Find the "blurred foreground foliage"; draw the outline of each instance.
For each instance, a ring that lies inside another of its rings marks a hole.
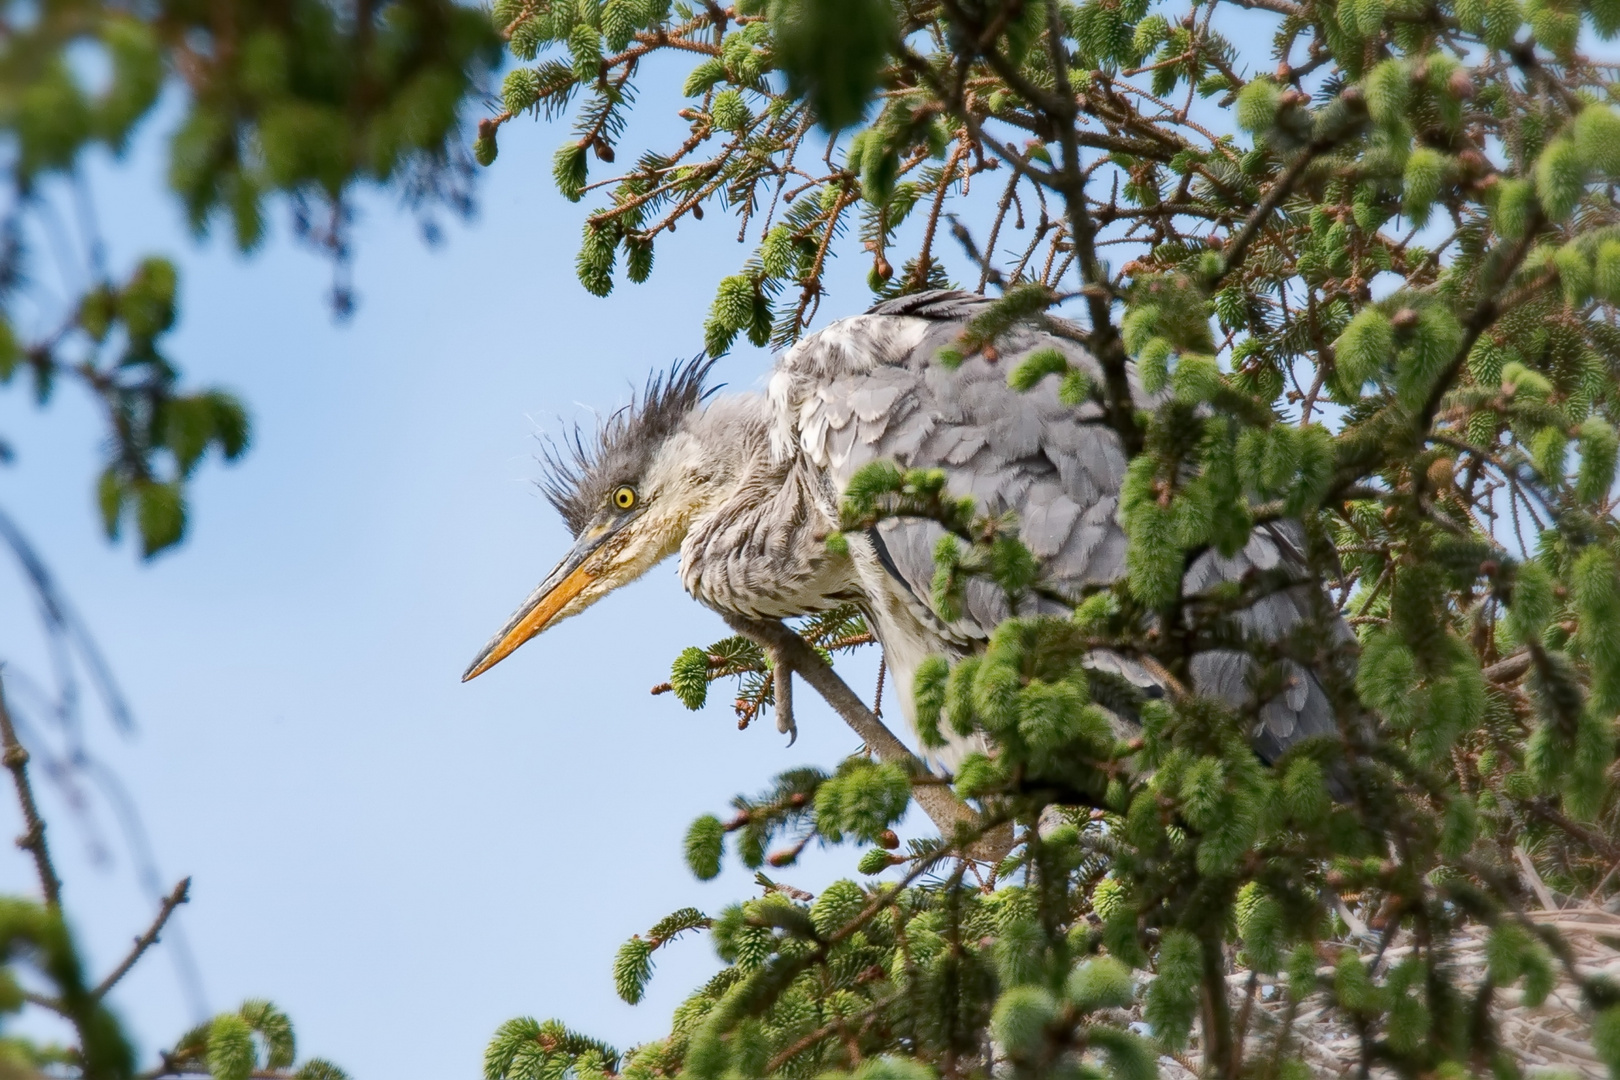
[[[29,772],[30,755],[21,743],[9,704],[0,692],[0,761],[6,767],[24,828],[15,845],[31,857],[41,898],[0,897],[0,1074],[14,1080],[69,1076],[83,1080],[146,1080],[186,1076],[230,1080],[348,1080],[338,1066],[317,1057],[300,1062],[290,1018],[268,1001],[254,999],[193,1028],[159,1056],[155,1065],[140,1070],[132,1042],[107,998],[160,940],[178,908],[189,901],[190,878],[184,879],[161,901],[152,923],[136,936],[128,952],[98,981],[92,981],[63,905],[64,884],[56,870]],[[43,1010],[62,1020],[72,1037],[65,1043],[39,1039],[37,1025],[16,1023],[25,1011]]]
[[[172,103],[179,122],[167,138],[167,180],[196,235],[222,229],[243,253],[261,245],[273,205],[286,204],[295,233],[330,255],[338,270],[331,303],[341,315],[353,304],[344,276],[353,195],[362,185],[386,185],[421,213],[430,231],[435,210],[465,213],[471,206],[467,116],[499,55],[499,42],[482,13],[450,0],[309,0],[122,3],[96,0],[21,0],[0,9],[0,138],[5,196],[0,206],[0,384],[24,381],[43,404],[64,380],[91,392],[106,416],[107,455],[96,493],[109,538],[129,524],[146,556],[179,542],[186,528],[186,481],[205,457],[238,458],[249,444],[250,428],[245,406],[224,391],[186,389],[165,340],[179,312],[179,284],[173,262],[154,255],[121,272],[107,266],[83,169],[97,151],[121,156],[162,101]],[[70,292],[62,297],[41,286],[48,251]]]
[[[762,895],[710,916],[686,909],[626,944],[614,968],[621,996],[640,1001],[657,950],[687,931],[709,934],[725,967],[676,1009],[669,1035],[622,1054],[555,1021],[512,1020],[489,1045],[485,1080],[618,1076],[1151,1077],[1165,1062],[1231,1080],[1309,1075],[1292,1023],[1307,995],[1357,1041],[1361,1076],[1522,1076],[1492,1017],[1502,997],[1538,1004],[1560,976],[1577,986],[1592,1056],[1620,1076],[1620,984],[1577,966],[1560,934],[1526,916],[1540,902],[1614,903],[1620,854],[1615,755],[1620,696],[1620,541],[1613,490],[1620,445],[1620,132],[1615,65],[1591,59],[1620,28],[1614,0],[747,0],[736,2],[497,0],[493,16],[517,62],[476,153],[488,165],[519,115],[573,119],[552,177],[568,199],[590,199],[576,270],[593,293],[648,279],[666,234],[714,209],[738,219],[751,255],[718,286],[704,326],[709,350],[796,341],[826,298],[829,259],[864,258],[879,298],[948,284],[941,244],[955,242],[976,286],[1002,296],[938,362],[985,355],[1019,319],[1085,342],[1105,375],[1096,386],[1052,350],[1007,373],[1015,388],[1057,378],[1064,400],[1110,424],[1131,463],[1119,510],[1129,538],[1128,579],[1079,598],[1073,619],[1013,618],[977,657],[934,660],[912,689],[924,743],[981,738],[949,786],[974,813],[953,834],[904,842],[895,832],[918,790],[942,783],[913,760],[849,759],[832,772],[801,768],[691,828],[686,855],[697,877],[718,875],[729,839],[746,867],[791,867],[806,844],[863,844],[859,874],[812,894],[761,875]],[[845,496],[848,529],[894,514],[934,517],[951,532],[936,554],[941,611],[973,575],[998,581],[1015,609],[1035,566],[1009,524],[940,498],[943,477],[876,465]],[[1213,640],[1250,652],[1265,672],[1257,699],[1288,692],[1289,662],[1317,671],[1339,717],[1339,737],[1304,741],[1267,768],[1250,748],[1259,715],[1186,693],[1188,659]],[[1289,584],[1261,574],[1210,595],[1184,595],[1185,570],[1205,551],[1237,552],[1258,524],[1297,521],[1322,601],[1313,627],[1268,650],[1236,626],[1247,602]],[[694,708],[714,677],[741,676],[743,721],[769,704],[770,663],[746,641],[730,638],[677,659],[670,686]],[[1156,664],[1170,693],[1132,705],[1141,729],[1123,738],[1082,658],[1101,647]],[[1488,933],[1489,972],[1470,982],[1450,960],[1450,941],[1465,927]],[[652,57],[688,70],[679,100],[637,92]],[[1260,1025],[1259,975],[1282,978],[1282,1023]],[[618,149],[634,112],[653,146],[632,159]],[[801,628],[808,645],[827,650],[825,620]],[[1132,401],[1133,373],[1153,404]]]
[[[181,284],[173,261],[155,254],[110,267],[86,173],[98,159],[122,157],[154,115],[174,119],[165,144],[167,182],[196,237],[222,230],[243,254],[259,248],[278,204],[288,212],[294,233],[332,258],[336,275],[331,304],[340,316],[353,304],[345,277],[353,196],[366,185],[391,189],[418,214],[431,237],[435,213],[470,211],[472,163],[467,119],[502,52],[486,14],[450,0],[172,0],[19,0],[0,7],[0,385],[20,388],[44,406],[65,382],[89,393],[104,418],[105,464],[93,491],[108,538],[130,531],[147,557],[181,542],[187,526],[187,481],[209,456],[235,461],[249,446],[252,428],[245,406],[224,390],[186,387],[168,343],[180,311]],[[145,956],[187,894],[189,880],[178,885],[126,957],[99,982],[91,982],[68,917],[28,778],[28,758],[0,696],[0,741],[26,823],[17,845],[33,855],[41,898],[0,898],[0,1076],[124,1080],[203,1075],[219,1080],[345,1080],[342,1070],[321,1059],[299,1060],[290,1019],[268,1001],[251,1001],[194,1028],[144,1070],[106,997]],[[3,533],[38,601],[60,692],[50,717],[68,728],[76,721],[75,653],[122,725],[129,723],[106,666],[21,534],[6,518]],[[61,1044],[39,1042],[16,1014],[41,1008],[62,1018],[72,1036]],[[38,687],[1,668],[7,685]],[[90,767],[81,754],[66,762],[67,772]],[[0,438],[0,463],[16,451]]]

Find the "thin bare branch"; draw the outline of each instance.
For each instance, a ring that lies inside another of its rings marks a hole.
[[[162,901],[158,912],[148,929],[135,940],[129,953],[91,992],[92,999],[101,999],[122,980],[151,946],[157,943],[163,929],[178,906],[189,901],[189,887],[192,879],[188,877],[181,880]]]
[[[17,846],[31,854],[42,893],[48,906],[59,910],[61,906],[61,881],[52,862],[46,840],[46,825],[39,812],[27,771],[29,755],[19,740],[5,699],[3,669],[0,669],[0,757],[11,774],[23,819],[24,831],[16,840]]]

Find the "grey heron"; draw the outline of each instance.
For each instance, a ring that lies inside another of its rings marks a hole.
[[[970,581],[958,617],[944,618],[931,599],[935,546],[943,527],[930,519],[890,518],[847,540],[847,553],[828,550],[845,488],[856,471],[874,460],[944,471],[949,493],[972,496],[988,514],[1012,513],[1051,590],[1066,596],[1121,580],[1126,572],[1126,537],[1117,512],[1127,458],[1099,403],[1062,404],[1054,374],[1026,393],[1009,388],[1006,373],[1018,359],[1042,348],[1057,348],[1101,386],[1101,366],[1079,346],[1031,322],[1017,325],[992,353],[947,366],[936,358],[992,300],[963,292],[928,292],[890,301],[803,338],[780,358],[763,394],[709,395],[703,385],[710,364],[694,360],[649,383],[645,394],[553,460],[546,492],[576,539],[571,549],[480,652],[462,678],[474,679],[553,623],[571,616],[678,553],[680,579],[691,596],[714,609],[754,619],[800,616],[855,602],[881,644],[908,721],[914,724],[911,679],[930,655],[964,656],[983,645],[1008,612],[1004,593],[988,582]],[[1192,690],[1254,709],[1253,748],[1269,762],[1299,738],[1336,732],[1333,709],[1317,676],[1294,662],[1268,699],[1255,701],[1255,661],[1246,650],[1215,648],[1197,654],[1189,665]],[[1307,579],[1297,528],[1261,525],[1235,557],[1206,552],[1193,561],[1183,583],[1188,596],[1280,566],[1296,583],[1263,595],[1233,615],[1242,636],[1277,643],[1304,627],[1321,586]],[[1152,694],[1163,689],[1164,672],[1113,652],[1097,651],[1086,662]],[[957,746],[933,758],[951,768],[964,748]]]

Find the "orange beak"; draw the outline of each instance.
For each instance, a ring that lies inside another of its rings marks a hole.
[[[572,549],[511,617],[503,628],[491,639],[462,676],[462,681],[466,682],[487,671],[545,628],[559,613],[597,578],[599,569],[593,558],[618,527],[590,529],[580,535]]]

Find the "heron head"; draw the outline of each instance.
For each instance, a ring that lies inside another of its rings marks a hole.
[[[605,420],[590,438],[578,431],[547,450],[544,491],[576,539],[568,552],[480,652],[463,676],[463,682],[479,676],[551,624],[582,611],[613,590],[636,579],[677,550],[694,516],[707,502],[713,473],[707,449],[687,426],[710,392],[703,384],[713,362],[701,357],[678,365],[665,377],[653,376],[640,396]]]

